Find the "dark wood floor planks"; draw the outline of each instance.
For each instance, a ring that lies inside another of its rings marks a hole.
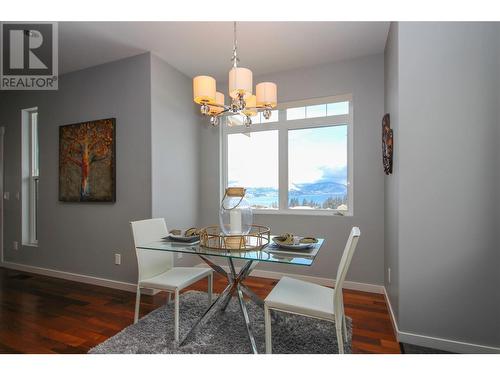
[[[85,353],[91,348],[117,333],[133,322],[135,294],[128,292],[49,277],[0,268],[0,353]],[[350,290],[344,290],[345,313],[353,319],[353,353],[400,353],[399,345],[395,338],[386,303],[383,295]],[[265,298],[276,283],[276,280],[252,277],[246,282],[261,298]],[[141,303],[141,317],[167,302],[167,293],[160,293],[154,296],[143,296]],[[219,294],[225,286],[225,280],[217,275],[214,282],[214,291]],[[206,281],[199,281],[189,289],[196,290],[206,290]]]

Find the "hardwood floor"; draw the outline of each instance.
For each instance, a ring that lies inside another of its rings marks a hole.
[[[112,336],[133,322],[135,295],[134,293],[0,268],[0,353],[85,353],[91,348]],[[399,345],[395,338],[386,304],[383,295],[349,290],[344,291],[345,313],[353,319],[353,353],[400,353]],[[251,277],[246,282],[260,297],[265,298],[277,281],[270,279]],[[150,312],[166,302],[167,297],[166,293],[160,293],[154,296],[144,296],[141,300],[141,316]],[[225,286],[225,280],[217,276],[214,283],[214,291],[219,294]],[[206,281],[200,281],[191,287],[195,290],[206,290]]]

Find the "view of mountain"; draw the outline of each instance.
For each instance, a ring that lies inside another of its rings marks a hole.
[[[320,182],[297,184],[292,186],[289,192],[289,203],[291,207],[300,206],[306,206],[318,208],[336,208],[342,204],[346,204],[347,196],[347,189],[346,185],[330,181],[320,181]],[[254,207],[270,208],[268,207],[278,207],[278,190],[273,188],[257,188],[247,188],[247,198]]]
[[[297,184],[292,187],[289,192],[289,197],[293,197],[305,195],[343,195],[347,193],[347,187],[344,185],[336,182],[330,181],[320,181],[320,182]]]

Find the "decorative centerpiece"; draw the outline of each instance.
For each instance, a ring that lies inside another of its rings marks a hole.
[[[229,249],[246,250],[261,248],[269,243],[270,239],[270,231],[268,227],[253,224],[253,215],[250,203],[245,199],[246,189],[241,187],[231,187],[226,189],[221,204],[219,214],[219,226],[212,226],[205,228],[200,231],[200,245],[208,248],[225,250]]]
[[[253,215],[250,203],[245,199],[246,189],[241,187],[231,187],[226,189],[221,204],[219,212],[219,221],[222,231],[227,235],[244,235],[248,233],[253,223]]]
[[[200,245],[206,248],[224,251],[248,251],[261,249],[270,243],[270,228],[260,225],[252,224],[249,232],[244,235],[227,235],[221,232],[221,228],[219,225],[211,226],[204,228],[200,231]]]

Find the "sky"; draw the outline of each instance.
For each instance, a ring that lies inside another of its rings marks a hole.
[[[328,180],[346,184],[347,173],[347,125],[333,127],[293,130],[289,131],[289,183],[292,188],[296,184],[309,183]],[[246,187],[265,187],[278,188],[278,130],[255,132],[248,134],[230,134],[228,140],[228,181],[236,181],[238,185]]]

